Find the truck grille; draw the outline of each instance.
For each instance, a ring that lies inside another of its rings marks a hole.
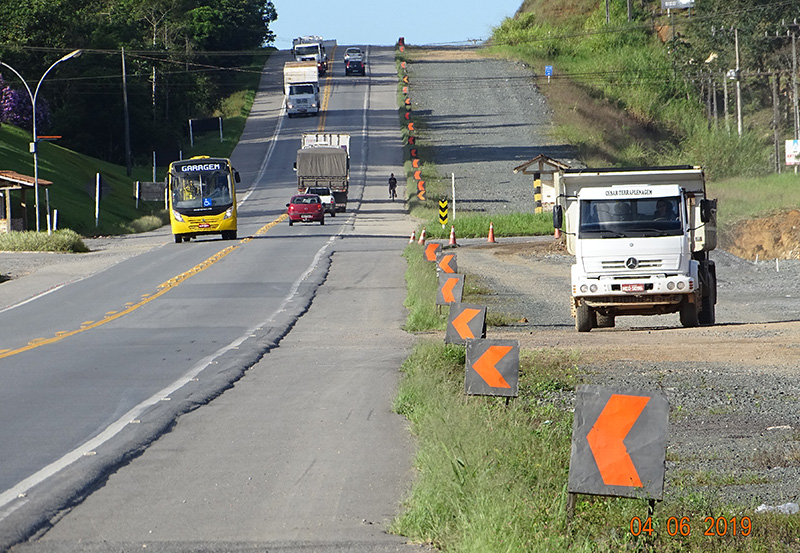
[[[604,271],[615,271],[630,270],[626,266],[626,262],[625,258],[620,260],[607,260],[601,262],[601,269]],[[637,269],[644,269],[649,270],[662,268],[663,264],[664,264],[662,259],[637,259],[638,263]]]

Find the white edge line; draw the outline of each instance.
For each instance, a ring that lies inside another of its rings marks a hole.
[[[33,487],[41,483],[84,456],[85,453],[93,451],[122,431],[132,421],[136,419],[148,408],[158,403],[190,382],[217,358],[228,351],[239,346],[255,331],[267,325],[279,314],[284,311],[297,294],[300,286],[317,267],[325,253],[341,232],[331,236],[328,240],[318,251],[307,270],[295,281],[289,293],[280,306],[268,319],[244,332],[242,336],[203,359],[181,377],[130,410],[98,435],[22,481],[13,487],[0,494],[0,510],[13,501],[23,497]],[[15,508],[0,513],[0,522],[19,507],[26,503],[22,502]]]

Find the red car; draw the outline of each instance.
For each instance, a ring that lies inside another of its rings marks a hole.
[[[310,222],[319,221],[321,225],[325,225],[324,216],[324,205],[321,200],[320,196],[313,194],[298,194],[291,198],[290,203],[286,204],[288,209],[288,217],[290,226],[297,222]]]

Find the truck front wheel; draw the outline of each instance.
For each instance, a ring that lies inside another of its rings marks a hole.
[[[584,303],[580,303],[576,309],[576,317],[575,324],[577,332],[589,332],[596,324],[596,312],[590,308]]]
[[[698,304],[690,302],[687,296],[682,303],[680,309],[680,321],[683,327],[697,327],[699,323]]]

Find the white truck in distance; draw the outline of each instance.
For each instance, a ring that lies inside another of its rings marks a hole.
[[[284,66],[284,86],[286,110],[289,118],[299,114],[318,114],[320,106],[319,79],[316,63],[311,61],[303,62],[286,62]]]
[[[566,169],[555,175],[556,204],[553,213],[554,228],[560,229],[564,221],[567,248],[576,261],[571,270],[571,309],[577,332],[587,332],[594,328],[615,326],[615,316],[664,314],[678,312],[682,326],[712,325],[715,321],[716,281],[715,265],[708,253],[716,247],[716,200],[707,199],[702,168],[690,166],[662,167],[621,169]]]
[[[293,39],[293,47],[292,51],[295,61],[313,61],[316,63],[319,75],[323,75],[327,72],[328,66],[328,59],[324,39],[320,36],[305,36]]]

